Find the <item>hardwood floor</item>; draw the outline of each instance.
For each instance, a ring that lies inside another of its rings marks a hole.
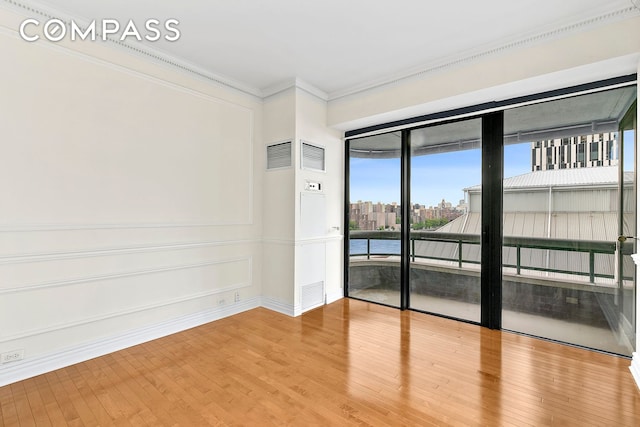
[[[0,422],[5,426],[127,426],[131,425],[234,426],[324,426],[477,425],[640,426],[640,394],[628,369],[630,360],[412,312],[404,312],[347,298],[294,319],[261,308],[0,388]]]

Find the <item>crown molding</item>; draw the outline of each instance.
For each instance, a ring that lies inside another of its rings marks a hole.
[[[304,91],[324,101],[329,101],[329,95],[325,92],[306,82],[298,78],[293,78],[288,80],[268,87],[262,90],[262,99],[270,97],[293,88],[296,88]]]
[[[137,41],[123,41],[108,37],[105,43],[116,48],[127,51],[133,55],[141,56],[157,64],[187,73],[199,79],[227,87],[261,99],[264,97],[261,90],[234,79],[213,73],[187,61],[182,60]],[[55,18],[61,20],[69,25],[72,20],[86,28],[89,24],[89,20],[83,17],[73,16],[63,12],[53,9],[35,1],[26,2],[18,0],[2,0],[0,7],[23,15],[27,13],[49,19]]]
[[[540,43],[547,42],[572,34],[588,30],[596,27],[634,17],[640,16],[640,9],[632,5],[586,18],[573,23],[547,28],[541,31],[513,40],[506,39],[492,45],[487,45],[474,50],[468,51],[431,63],[408,70],[404,70],[398,73],[342,90],[335,91],[328,93],[328,101],[332,101],[369,91],[396,85],[409,81],[422,78],[430,74],[445,71],[452,68],[513,50],[535,45]],[[631,0],[639,2],[640,0]]]
[[[602,12],[594,16],[586,17],[578,17],[576,22],[547,27],[539,32],[523,36],[517,39],[506,39],[494,44],[467,51],[433,62],[344,89],[328,93],[296,77],[265,88],[257,88],[234,79],[213,73],[201,67],[138,42],[121,41],[116,39],[109,39],[107,43],[135,55],[142,56],[153,62],[175,70],[181,71],[199,79],[230,88],[263,100],[292,88],[298,88],[326,102],[337,100],[372,90],[393,86],[413,80],[423,78],[428,75],[513,50],[560,38],[564,36],[640,15],[640,0],[630,0],[627,7],[621,7],[621,0],[617,9]],[[68,23],[73,19],[78,23],[88,23],[87,19],[69,15],[53,9],[35,1],[11,0],[1,0],[0,8],[37,15],[48,18],[56,18]]]
[[[143,56],[156,63],[186,72],[198,78],[225,86],[259,98],[264,99],[292,88],[298,88],[327,102],[329,98],[327,93],[300,79],[294,78],[262,89],[248,85],[239,81],[210,72],[192,63],[177,58],[139,42],[122,41],[110,38],[106,40],[111,46],[125,50],[134,55]],[[72,20],[85,27],[90,24],[86,18],[73,16],[50,8],[37,2],[29,2],[29,6],[21,0],[3,0],[5,8],[38,15],[48,19],[57,18],[70,25]]]

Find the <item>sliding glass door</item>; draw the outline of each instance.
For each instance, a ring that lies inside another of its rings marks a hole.
[[[620,128],[621,121],[635,100],[636,87],[626,87],[505,110],[505,148],[503,194],[503,251],[502,328],[629,356],[633,348],[633,296],[635,292],[635,270],[629,255],[634,251],[634,240],[619,242],[618,236],[635,236],[635,188],[633,124],[625,131]]]
[[[400,307],[401,278],[400,261],[400,205],[401,195],[400,168],[401,140],[400,133],[389,133],[351,141],[349,147],[349,226],[348,296],[397,307]]]
[[[410,137],[411,144],[410,228],[410,307],[419,310],[480,323],[480,268],[481,252],[480,237],[481,215],[481,119],[477,118],[412,130]]]
[[[391,306],[425,312],[624,355],[630,355],[635,346],[636,302],[636,268],[631,255],[637,253],[636,192],[637,89],[628,79],[619,78],[609,86],[586,85],[579,90],[546,94],[538,99],[521,99],[474,114],[466,112],[454,120],[443,113],[425,117],[411,129],[404,122],[396,125],[400,130],[347,140],[348,250],[345,295]]]

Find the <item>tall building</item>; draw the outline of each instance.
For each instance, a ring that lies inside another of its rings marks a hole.
[[[617,132],[609,132],[588,135],[551,139],[531,142],[532,158],[532,171],[580,168],[584,167],[615,166],[618,160],[618,149]]]

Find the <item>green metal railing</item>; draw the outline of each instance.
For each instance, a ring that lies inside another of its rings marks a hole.
[[[614,279],[615,275],[596,272],[595,259],[597,254],[615,255],[618,242],[583,240],[574,240],[504,236],[502,246],[516,248],[516,264],[504,263],[504,267],[514,268],[517,275],[521,275],[522,270],[549,272],[584,276],[588,276],[590,282],[594,283],[596,278]],[[410,241],[411,250],[410,257],[413,263],[418,259],[426,259],[455,262],[461,268],[463,263],[472,264],[480,264],[480,260],[464,259],[463,245],[480,245],[480,236],[471,234],[447,233],[432,231],[412,231]],[[522,264],[522,249],[552,250],[557,251],[584,253],[588,254],[589,260],[589,272],[527,265]],[[370,259],[371,255],[388,256],[398,256],[398,253],[384,253],[378,252],[371,254],[371,240],[400,240],[400,232],[378,231],[350,231],[350,240],[367,240],[367,246],[366,253],[354,253],[349,256],[365,256]],[[425,255],[416,253],[416,243],[421,241],[446,243],[458,245],[455,258],[445,256]],[[630,255],[633,251],[633,244],[629,242],[620,243],[621,254]]]

